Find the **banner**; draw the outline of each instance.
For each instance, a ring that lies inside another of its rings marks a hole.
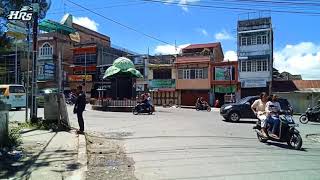
[[[224,86],[226,85],[215,85],[214,90],[214,92],[219,93],[232,93],[236,92],[237,88],[237,86],[235,85],[230,85],[232,86],[228,85]]]
[[[230,66],[222,66],[220,67],[215,67],[215,80],[232,80],[231,76],[232,72],[232,68],[234,67]]]
[[[93,81],[92,80],[92,75],[69,75],[68,78],[69,81],[72,82],[83,82],[84,80],[85,78],[87,82]]]
[[[176,79],[152,79],[154,80],[150,80],[149,83],[149,88],[152,89],[167,88],[175,88],[176,85],[175,80]]]

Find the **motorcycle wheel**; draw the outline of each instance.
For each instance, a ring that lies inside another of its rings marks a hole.
[[[197,107],[196,106],[196,111],[199,111],[201,109]]]
[[[133,108],[133,110],[132,111],[134,115],[138,115],[139,113],[137,109],[138,108]]]
[[[303,124],[307,124],[309,120],[307,116],[305,115],[301,115],[299,119],[299,121]]]
[[[292,148],[296,150],[300,150],[302,146],[302,139],[299,133],[293,133],[289,139],[288,138],[287,144]]]
[[[257,133],[257,137],[259,141],[259,142],[264,143],[266,143],[268,139],[266,139],[262,137]]]
[[[208,113],[209,112],[211,112],[211,107],[209,105],[207,108]]]

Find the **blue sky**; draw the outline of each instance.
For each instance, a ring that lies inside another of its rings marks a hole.
[[[192,43],[221,42],[226,56],[230,59],[235,59],[236,43],[236,24],[240,13],[244,12],[231,10],[195,8],[176,5],[161,4],[155,3],[144,3],[138,0],[124,1],[126,0],[114,0],[110,1],[96,0],[87,1],[83,0],[74,1],[107,17],[134,28],[140,31],[156,37],[173,45],[176,41],[177,46],[182,46]],[[314,16],[290,14],[279,14],[271,13],[274,29],[275,45],[275,66],[282,71],[286,70],[290,72],[303,74],[303,77],[307,79],[320,79],[320,39],[318,27],[316,27],[320,20],[320,16]],[[139,53],[147,53],[148,47],[151,54],[158,53],[169,53],[175,50],[173,47],[146,37],[122,27],[94,14],[84,10],[76,6],[65,0],[52,0],[52,5],[47,15],[48,19],[60,21],[64,13],[69,13],[75,16],[75,20],[80,24],[95,29],[99,32],[110,36],[112,43]],[[167,2],[172,2],[181,3],[186,2],[194,4],[209,4],[211,1],[193,0],[167,0]],[[305,66],[307,61],[309,65]],[[213,1],[211,5],[215,5]]]

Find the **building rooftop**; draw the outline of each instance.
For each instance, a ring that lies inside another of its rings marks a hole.
[[[218,43],[214,43],[198,44],[192,44],[184,48],[182,49],[184,50],[191,49],[195,49],[210,48],[216,48],[220,46],[221,46],[220,42],[216,42]]]
[[[291,81],[274,81],[272,85],[273,86],[272,88],[274,92],[287,92],[302,91],[306,91],[315,92],[319,91],[320,93],[320,80],[293,80]]]

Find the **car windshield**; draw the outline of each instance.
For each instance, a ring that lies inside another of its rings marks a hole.
[[[244,104],[244,103],[248,102],[249,99],[251,99],[251,97],[247,97],[240,99],[238,103],[240,104]]]

